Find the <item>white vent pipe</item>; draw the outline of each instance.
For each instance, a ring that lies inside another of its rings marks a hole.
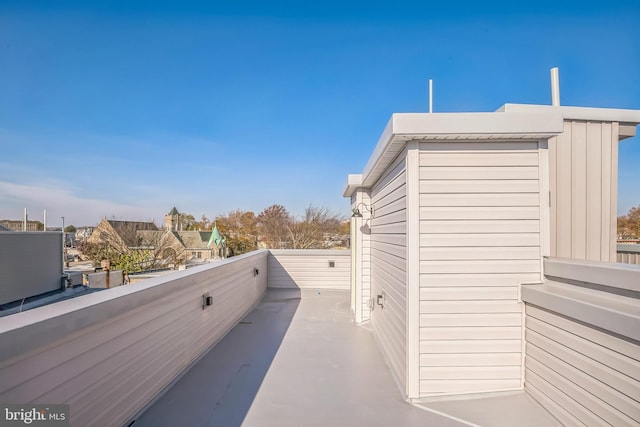
[[[550,69],[551,83],[551,90],[552,106],[559,107],[560,105],[560,99],[559,76],[559,71],[558,66]]]

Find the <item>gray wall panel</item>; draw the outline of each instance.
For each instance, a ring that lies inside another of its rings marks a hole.
[[[19,300],[62,288],[62,233],[54,232],[0,232],[0,304]]]

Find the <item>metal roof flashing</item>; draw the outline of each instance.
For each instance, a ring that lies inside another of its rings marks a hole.
[[[524,113],[557,112],[561,114],[565,120],[584,120],[588,121],[617,122],[629,125],[636,125],[640,124],[640,110],[604,108],[566,106],[534,105],[536,104],[512,104],[506,103],[496,111],[510,113],[517,112]]]
[[[502,141],[543,140],[562,133],[564,124],[562,113],[553,109],[543,111],[502,111],[485,113],[394,113],[384,130],[362,174],[349,176],[360,176],[360,183],[348,181],[344,191],[344,197],[350,197],[358,187],[370,188],[404,148],[408,141],[452,142],[492,141]]]

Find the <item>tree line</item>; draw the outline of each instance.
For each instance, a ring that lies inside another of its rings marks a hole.
[[[335,247],[345,246],[349,235],[349,222],[342,216],[333,212],[327,208],[313,205],[308,206],[301,217],[294,217],[283,205],[275,204],[266,208],[257,215],[251,211],[235,210],[223,215],[219,215],[212,221],[203,214],[200,221],[195,221],[191,215],[184,217],[187,222],[183,225],[186,230],[211,230],[215,225],[225,237],[227,246],[233,254],[237,255],[260,248],[279,249],[325,249]]]
[[[618,239],[640,239],[640,205],[631,208],[627,214],[622,216],[618,217],[617,222],[617,229]]]

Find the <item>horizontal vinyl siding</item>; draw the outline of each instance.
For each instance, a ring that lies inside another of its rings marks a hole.
[[[347,250],[271,250],[268,259],[268,281],[269,287],[278,288],[296,288],[339,289],[350,290],[350,260],[351,252]],[[329,266],[329,261],[334,261],[334,267]]]
[[[371,190],[371,198],[374,209],[374,217],[371,222],[369,239],[370,243],[370,270],[371,296],[374,301],[371,317],[374,331],[392,373],[403,391],[406,384],[406,171],[404,157],[400,157]],[[375,304],[376,296],[384,292],[385,296],[384,308]]]
[[[266,288],[267,252],[260,251],[225,261],[81,297],[24,313],[31,318],[40,317],[40,321],[12,330],[8,322],[19,321],[19,314],[0,320],[2,335],[0,371],[0,401],[17,403],[38,402],[70,404],[71,426],[120,426],[128,422],[175,378],[230,330],[261,298]],[[214,305],[202,310],[202,295],[208,292],[213,298]],[[253,268],[265,271],[264,275],[254,276]]]
[[[480,143],[476,144],[440,143],[421,143],[420,171],[420,395],[424,397],[449,394],[518,389],[522,382],[522,306],[518,301],[520,283],[540,281],[540,207],[539,156],[537,143],[523,142],[519,143]]]
[[[637,342],[624,339],[542,308],[526,304],[526,333],[527,347],[525,363],[525,388],[534,398],[548,405],[550,412],[566,425],[608,426],[640,426],[640,347]]]

